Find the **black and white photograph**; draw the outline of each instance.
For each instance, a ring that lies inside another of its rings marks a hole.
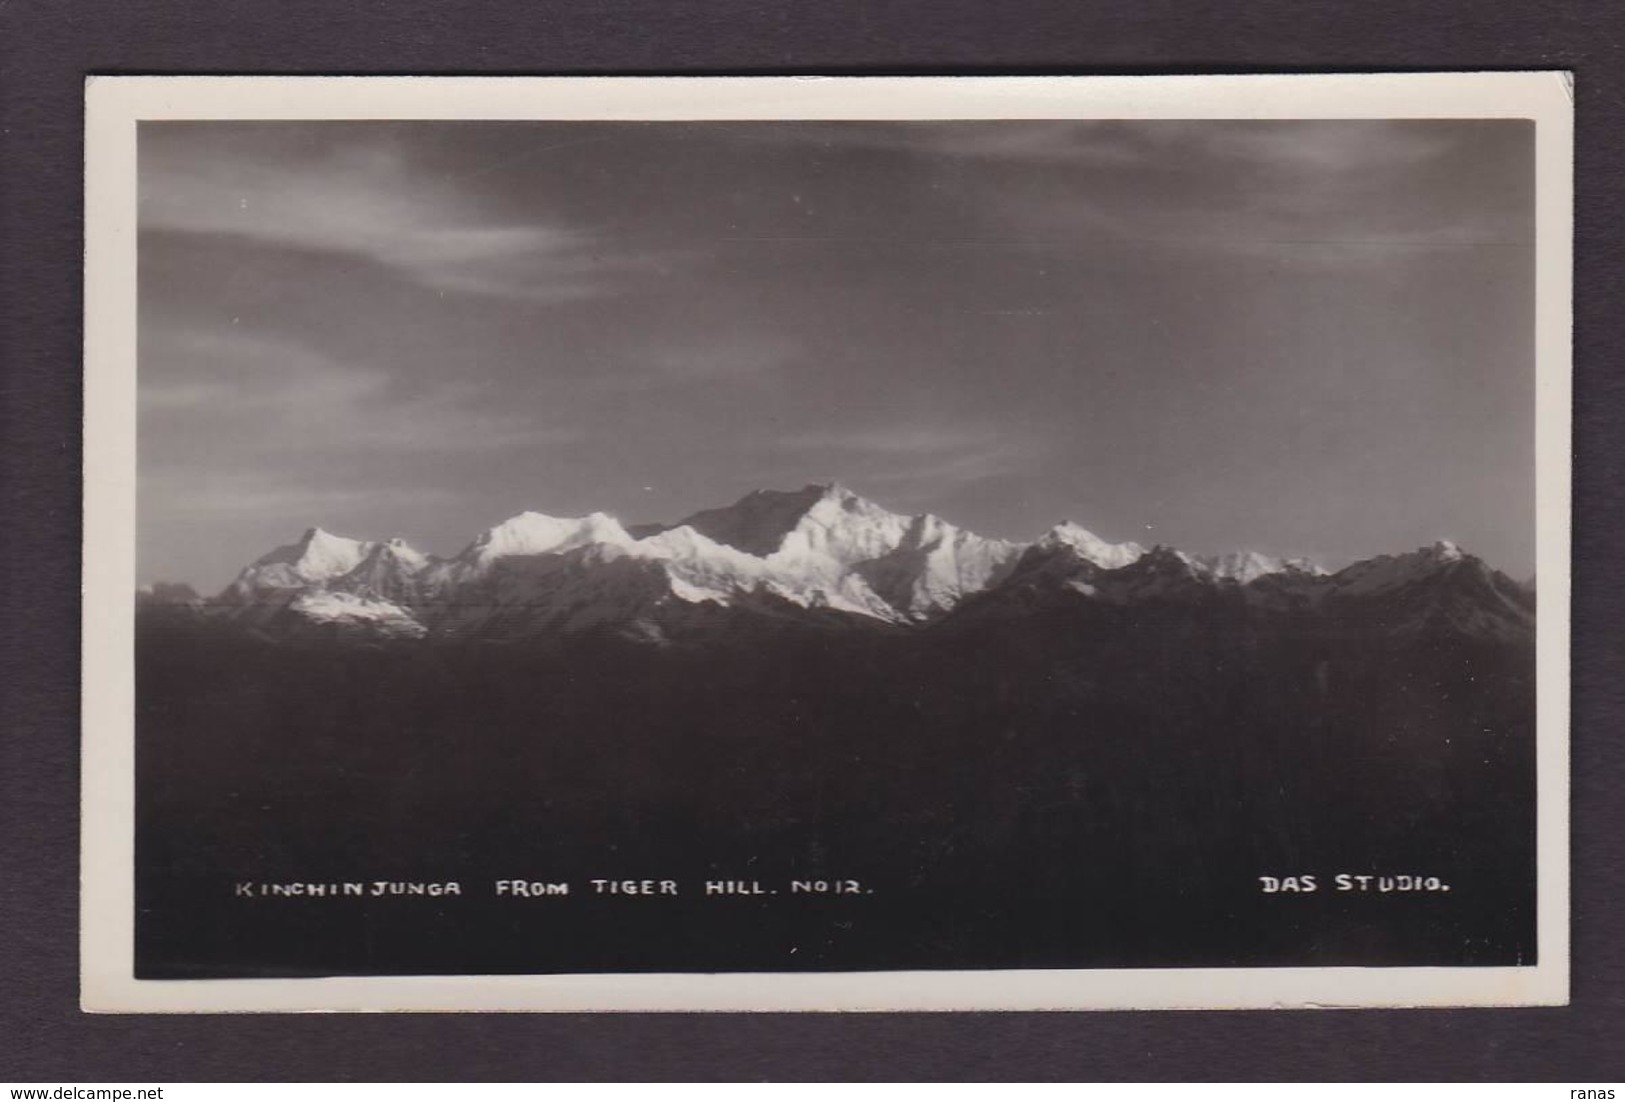
[[[185,80],[92,82],[87,334],[87,452],[86,1005],[88,1009],[873,1009],[1548,1003],[1566,999],[1567,277],[1546,262],[1566,258],[1567,103],[1556,75],[1379,78],[1291,83],[1046,80],[454,81],[444,100],[410,80],[347,82],[325,116],[295,94],[344,82]],[[454,91],[510,84],[503,111]]]

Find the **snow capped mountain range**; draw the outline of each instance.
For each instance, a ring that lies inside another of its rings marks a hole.
[[[1207,557],[1133,543],[1113,544],[1068,521],[1028,544],[985,538],[932,515],[897,515],[837,484],[814,484],[793,492],[757,490],[728,507],[700,511],[672,525],[625,526],[604,512],[568,519],[527,511],[489,529],[450,559],[426,555],[397,540],[353,540],[316,529],[252,562],[207,608],[269,632],[303,625],[374,637],[504,639],[602,629],[657,641],[681,618],[731,608],[775,617],[842,614],[891,625],[922,625],[944,619],[957,608],[992,608],[1042,592],[1111,605],[1240,593],[1251,606],[1304,609],[1349,602],[1381,602],[1451,572],[1469,574],[1476,587],[1454,586],[1399,602],[1408,615],[1495,635],[1532,617],[1533,596],[1451,544],[1360,562],[1332,576],[1305,560],[1280,560],[1251,551]]]

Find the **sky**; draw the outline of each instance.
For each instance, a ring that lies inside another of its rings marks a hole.
[[[430,553],[453,555],[479,532],[526,508],[567,517],[602,509],[628,523],[671,521],[759,489],[837,480],[896,512],[932,512],[985,535],[1028,540],[1066,519],[1106,537],[1209,553],[1245,548],[1313,557],[1331,567],[1448,538],[1520,578],[1534,559],[1533,125],[1516,120],[1450,121],[848,122],[730,123],[144,122],[139,136],[139,575],[217,591],[248,561],[316,526],[362,539],[401,536]]]

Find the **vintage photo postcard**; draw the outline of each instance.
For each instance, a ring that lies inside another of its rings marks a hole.
[[[88,82],[82,1000],[90,1011],[403,1010],[929,1010],[1521,1005],[1567,1001],[1571,95],[1563,73],[1192,78],[794,79],[97,78]]]

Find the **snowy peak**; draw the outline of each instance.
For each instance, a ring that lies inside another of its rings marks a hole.
[[[1233,580],[1245,586],[1265,576],[1288,573],[1322,576],[1327,572],[1309,559],[1301,558],[1283,559],[1253,551],[1243,551],[1211,556],[1199,556],[1194,560],[1210,577]]]
[[[1249,550],[1212,555],[1193,555],[1158,545],[1154,550],[1166,568],[1178,567],[1213,579],[1246,585],[1266,576],[1285,573],[1324,574],[1324,570],[1309,560],[1302,558],[1283,559]],[[1034,547],[1046,550],[1065,548],[1084,561],[1106,570],[1121,570],[1153,554],[1136,542],[1109,543],[1074,522],[1068,521],[1051,529],[1038,540]]]
[[[899,536],[911,518],[900,517],[863,498],[837,483],[814,484],[795,491],[756,490],[727,507],[700,511],[678,522],[720,543],[763,559],[785,549],[795,535],[801,537],[791,549],[824,548],[863,540],[862,530],[878,528]]]
[[[920,620],[948,610],[965,595],[1000,580],[1025,546],[981,537],[927,514],[912,516],[894,513],[837,483],[814,483],[795,491],[756,491],[725,508],[701,511],[683,520],[676,530],[687,527],[719,545],[761,561],[760,589],[799,604],[818,604],[890,620]]]
[[[401,538],[396,537],[373,545],[365,558],[358,565],[357,570],[375,566],[384,566],[415,570],[424,567],[429,561],[429,556],[412,547]]]
[[[1465,553],[1453,542],[1442,540],[1427,547],[1396,555],[1382,555],[1355,563],[1331,576],[1335,592],[1342,595],[1368,595],[1400,589],[1449,569],[1463,565],[1484,567],[1480,560]]]
[[[359,541],[314,528],[251,563],[221,596],[200,606],[270,632],[292,624],[377,637],[511,638],[602,629],[657,639],[673,624],[739,614],[829,622],[843,617],[901,625],[926,625],[952,616],[967,602],[998,615],[1096,606],[1235,607],[1260,616],[1364,616],[1373,609],[1397,631],[1424,625],[1510,638],[1532,624],[1533,595],[1446,540],[1402,555],[1378,556],[1329,575],[1310,562],[1247,551],[1196,556],[1166,546],[1108,542],[1075,522],[1059,524],[1030,544],[986,538],[932,514],[896,514],[836,483],[815,483],[793,491],[756,490],[728,506],[695,513],[677,524],[627,526],[604,512],[569,518],[524,511],[485,531],[449,560],[426,555],[401,539]]]
[[[1103,588],[1123,603],[1139,598],[1180,596],[1211,591],[1213,577],[1201,561],[1176,549],[1158,544],[1127,566],[1108,573],[1102,580],[1107,583]]]
[[[1291,571],[1323,575],[1323,570],[1311,561],[1301,558],[1283,559],[1248,550],[1212,555],[1191,555],[1160,546],[1157,551],[1176,557],[1184,566],[1214,579],[1229,580],[1245,585],[1265,576]],[[1104,569],[1115,570],[1129,566],[1150,553],[1141,545],[1133,541],[1116,544],[1104,540],[1070,520],[1050,530],[1036,544],[1042,548],[1066,547],[1076,553],[1079,557]]]
[[[921,621],[950,610],[966,597],[1003,581],[1013,571],[1027,545],[982,537],[929,514],[912,517],[896,546],[872,558],[859,560],[851,567],[880,597],[906,620]]]
[[[307,581],[325,580],[342,574],[358,565],[374,546],[371,542],[339,536],[313,526],[294,544],[278,548],[255,562],[255,566],[287,565]]]
[[[838,486],[826,488],[783,539],[773,557],[790,564],[818,556],[846,569],[885,555],[900,547],[914,526],[915,518],[894,514]]]
[[[1115,544],[1106,541],[1074,522],[1067,521],[1049,530],[1038,540],[1038,546],[1046,548],[1063,547],[1069,548],[1081,558],[1105,569],[1117,569],[1133,563],[1146,553],[1141,545],[1131,542]]]
[[[827,488],[810,485],[797,492],[755,490],[730,506],[700,511],[678,522],[674,527],[687,527],[716,542],[757,557],[764,557],[777,551],[785,538],[821,499]]]
[[[428,630],[404,608],[391,601],[347,592],[318,590],[303,594],[290,603],[289,610],[311,626],[326,627],[340,633],[367,638],[422,638]]]
[[[483,565],[504,557],[541,554],[561,554],[577,548],[597,543],[624,544],[632,542],[632,538],[615,519],[599,511],[579,518],[560,518],[537,512],[525,511],[482,533],[458,558]]]
[[[374,543],[335,535],[313,526],[294,543],[278,547],[256,560],[243,570],[228,589],[228,595],[239,600],[247,600],[264,591],[283,592],[294,591],[311,586],[321,586],[355,569],[375,547]]]
[[[1475,637],[1511,640],[1530,637],[1534,627],[1535,597],[1532,592],[1449,541],[1442,541],[1406,554],[1378,557],[1356,563],[1327,579],[1327,609],[1368,608],[1377,610],[1392,632],[1404,634],[1418,634],[1442,631]]]
[[[419,594],[419,578],[431,563],[430,557],[413,548],[402,539],[394,538],[372,545],[365,558],[357,566],[329,584],[330,589],[359,596],[394,602],[410,601]]]
[[[1413,552],[1361,561],[1332,576],[1308,560],[1276,558],[1249,551],[1220,556],[1196,556],[1159,544],[1125,566],[1106,568],[1084,554],[1092,545],[1070,533],[1071,539],[1046,537],[1028,551],[1007,583],[992,588],[976,604],[986,615],[1007,616],[1042,607],[1177,605],[1191,608],[1232,606],[1237,616],[1329,618],[1333,622],[1372,620],[1389,634],[1408,635],[1440,630],[1481,638],[1514,639],[1524,637],[1533,626],[1534,595],[1454,545],[1442,542]]]

